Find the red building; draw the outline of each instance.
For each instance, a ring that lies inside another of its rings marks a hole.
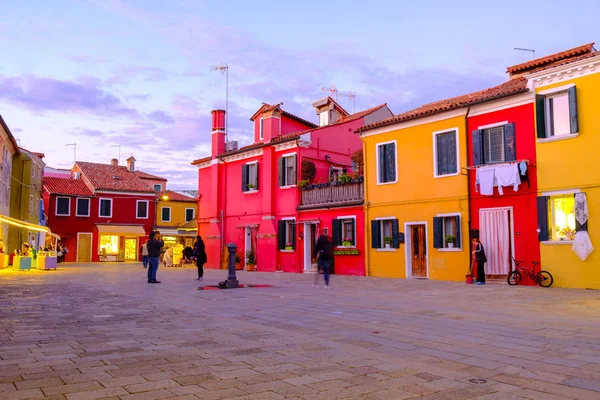
[[[313,103],[320,122],[319,126],[287,112],[279,105],[263,104],[251,118],[254,129],[254,143],[241,149],[226,151],[224,125],[225,111],[213,110],[212,143],[211,156],[193,162],[199,169],[199,201],[198,232],[207,240],[208,268],[219,268],[224,261],[225,243],[236,242],[241,256],[252,250],[255,254],[259,271],[272,271],[301,272],[313,268],[307,256],[318,234],[328,230],[329,236],[333,234],[331,223],[337,216],[356,215],[355,229],[363,235],[362,209],[358,207],[350,211],[337,207],[321,208],[316,217],[307,210],[317,204],[302,208],[302,197],[312,184],[327,187],[330,181],[337,181],[344,172],[352,173],[352,153],[363,148],[360,138],[354,132],[361,126],[393,116],[386,104],[351,115],[329,97]],[[300,173],[303,163],[312,165],[313,173],[310,182],[303,180]],[[337,272],[354,273],[360,268],[354,266],[344,267],[337,263]],[[349,263],[364,264],[359,255]],[[353,203],[362,204],[362,197]]]
[[[510,96],[476,105],[470,107],[467,121],[470,138],[468,145],[468,151],[471,233],[480,238],[487,252],[486,274],[503,278],[512,270],[510,257],[525,261],[529,266],[531,261],[539,261],[540,255],[537,232],[537,204],[536,139],[534,120],[534,95],[526,89],[526,79],[517,77],[523,89]],[[503,186],[501,195],[498,186],[492,186],[491,194],[482,181],[489,177],[501,175],[513,176],[516,170],[521,184],[514,186]],[[479,175],[480,185],[475,185]]]
[[[156,195],[151,185],[139,177],[134,168],[135,159],[130,157],[127,167],[118,165],[118,161],[114,159],[108,164],[78,162],[73,166],[70,178],[44,177],[43,187],[44,191],[44,204],[47,215],[48,226],[61,237],[61,241],[70,249],[64,261],[76,261],[83,262],[96,261],[127,260],[134,261],[138,260],[141,243],[153,228],[155,219]]]

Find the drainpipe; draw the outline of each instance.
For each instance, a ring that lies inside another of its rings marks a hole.
[[[467,212],[468,220],[468,231],[467,248],[469,248],[469,258],[471,258],[470,253],[471,229],[471,194],[470,177],[470,173],[468,167],[467,169],[467,180],[468,208]],[[466,144],[465,148],[466,151],[467,168],[469,165],[468,160],[469,138],[468,123],[468,118],[470,111],[470,106],[468,106],[467,111],[465,117],[465,130]]]
[[[365,260],[365,276],[370,276],[370,258],[371,252],[367,250],[368,243],[370,239],[368,234],[369,232],[370,221],[368,215],[368,210],[369,202],[366,200],[368,199],[367,192],[368,185],[367,184],[367,174],[365,173],[367,162],[367,153],[365,150],[366,147],[364,142],[362,139],[362,133],[361,137],[363,156],[363,190],[364,224],[364,242],[365,250],[364,248]]]

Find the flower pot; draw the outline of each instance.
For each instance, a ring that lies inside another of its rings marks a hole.
[[[391,245],[388,243],[389,244],[385,244],[385,248],[388,249],[390,249]]]
[[[293,249],[293,247],[291,246],[287,246],[286,245],[285,250],[290,251],[294,250]]]
[[[236,264],[236,270],[243,270],[244,268],[242,264],[241,263],[237,263],[239,264]]]
[[[254,271],[256,270],[256,266],[252,264],[246,264],[245,269],[245,271]]]
[[[447,244],[448,248],[454,248],[454,243],[449,243]]]

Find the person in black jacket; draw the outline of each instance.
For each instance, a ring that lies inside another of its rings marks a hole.
[[[477,279],[475,283],[477,285],[485,285],[485,272],[484,265],[487,260],[484,248],[479,239],[474,237],[472,241],[474,249],[472,252],[475,258],[477,265]]]
[[[193,252],[196,259],[196,265],[198,269],[198,276],[197,280],[200,281],[203,279],[203,267],[207,260],[207,256],[204,243],[200,235],[198,235],[194,248]]]
[[[314,258],[318,258],[318,268],[323,271],[324,278],[325,282],[325,289],[329,289],[329,269],[332,256],[332,244],[329,238],[324,234],[319,237],[315,246],[314,253]],[[319,277],[319,270],[315,275],[314,285],[313,286],[317,285]]]
[[[148,243],[147,241],[148,257],[148,283],[160,283],[160,281],[157,281],[156,276],[159,265],[159,260],[160,254],[164,244],[158,231],[154,231],[150,233]]]

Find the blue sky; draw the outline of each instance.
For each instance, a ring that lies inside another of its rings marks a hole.
[[[197,174],[189,161],[209,154],[211,109],[224,107],[225,79],[208,68],[225,61],[230,66],[230,137],[246,145],[252,136],[249,118],[263,102],[284,102],[284,109],[316,122],[310,103],[325,95],[320,88],[333,83],[343,92],[355,91],[357,111],[386,102],[395,114],[432,101],[489,87],[506,80],[505,67],[531,59],[531,54],[512,50],[516,47],[534,48],[542,56],[594,41],[600,2],[585,0],[572,4],[554,0],[525,2],[508,0],[486,4],[480,1],[381,1],[377,2],[304,0],[269,3],[238,0],[181,0],[177,1],[105,0],[47,2],[28,0],[4,3],[0,21],[0,112],[23,147],[46,153],[49,166],[70,168],[74,153],[64,144],[77,142],[77,159],[104,163],[119,153],[116,145],[121,145],[121,161],[133,153],[140,169],[167,177],[171,188],[194,188]],[[351,102],[341,96],[340,102],[351,111]]]

